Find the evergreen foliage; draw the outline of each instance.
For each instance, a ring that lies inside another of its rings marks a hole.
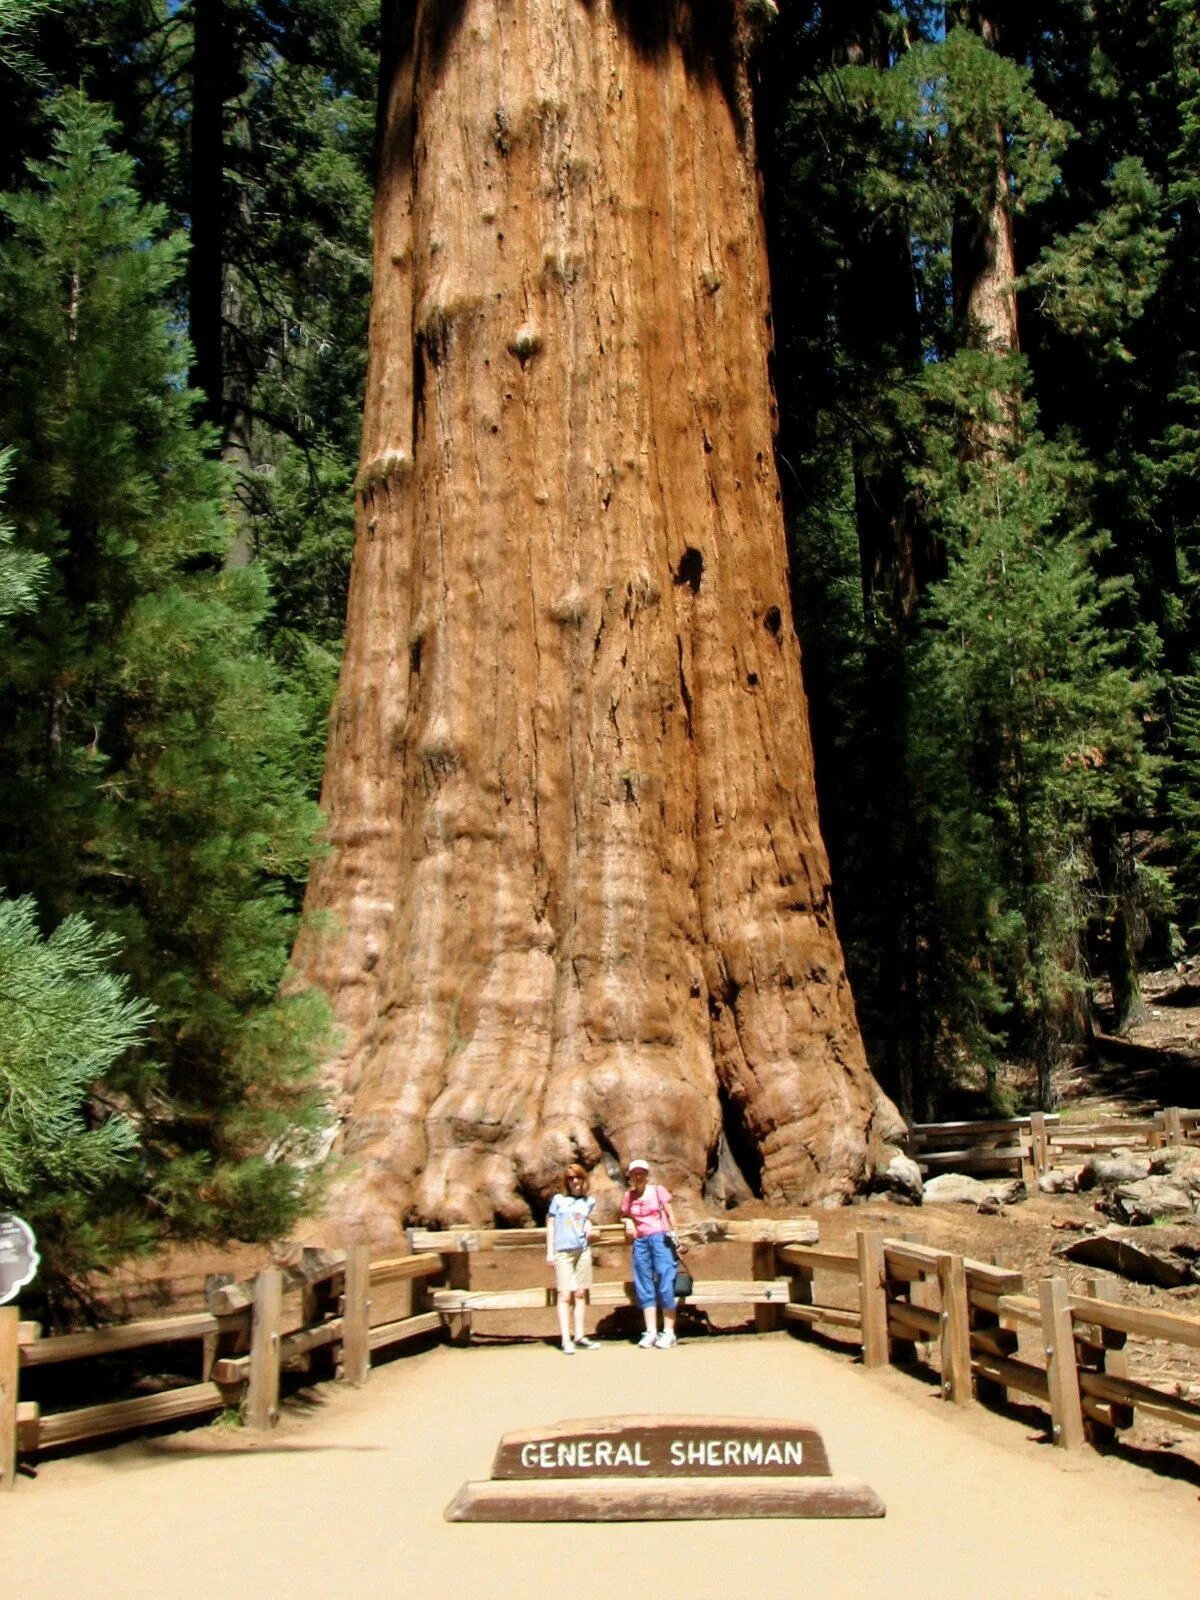
[[[1170,910],[1163,876],[1131,844],[1163,804],[1156,756],[1171,681],[1159,676],[1163,605],[1145,605],[1145,561],[1113,513],[1154,470],[1123,443],[1084,427],[1078,409],[1107,390],[1146,384],[1143,344],[1169,279],[1173,233],[1147,151],[1113,140],[1077,215],[1064,205],[1060,171],[1077,170],[1072,126],[1083,108],[1044,62],[1047,16],[998,14],[986,31],[972,8],[957,8],[947,32],[941,7],[848,8],[840,17],[801,7],[768,71],[765,128],[781,347],[785,487],[793,487],[797,611],[813,708],[818,780],[852,979],[873,1063],[906,1108],[930,1113],[972,1063],[984,1065],[993,1094],[998,1053],[1033,1063],[1043,1100],[1064,1047],[1080,1034],[1092,977],[1108,968],[1119,1019],[1137,1004],[1132,945]],[[999,198],[1016,233],[1026,363],[963,318],[974,260],[958,247],[963,234],[988,232]],[[1042,338],[1062,355],[1049,392],[1053,434],[1044,434]],[[1074,42],[1089,72],[1099,71],[1081,14]],[[1063,416],[1056,387],[1069,369],[1076,413]]]
[[[1143,750],[1141,712],[1150,691],[1122,663],[1122,644],[1106,627],[1106,611],[1123,586],[1097,583],[1083,529],[1070,523],[1078,465],[1030,432],[1008,458],[989,456],[956,468],[940,500],[938,524],[948,555],[947,573],[926,595],[914,651],[909,778],[919,825],[930,846],[931,921],[929,1002],[946,1036],[931,1065],[944,1074],[961,1046],[986,1060],[1001,1037],[1037,1064],[1041,1102],[1050,1101],[1052,1071],[1084,990],[1083,930],[1100,907],[1090,836],[1098,824],[1135,813],[1150,801],[1152,769]]]
[[[311,1074],[327,1038],[326,1005],[311,993],[278,993],[295,927],[293,891],[303,879],[320,815],[304,794],[301,716],[257,640],[268,601],[259,570],[224,570],[231,531],[221,503],[226,476],[194,421],[194,399],[184,384],[186,350],[167,306],[183,253],[180,237],[162,235],[163,211],[139,204],[131,160],[109,148],[110,122],[79,95],[63,97],[51,159],[32,166],[36,186],[2,201],[12,234],[0,253],[0,305],[7,325],[22,327],[0,379],[0,431],[18,447],[10,501],[19,544],[47,564],[38,610],[12,627],[2,666],[0,878],[52,922],[81,912],[121,943],[120,966],[156,1013],[150,1033],[154,1070],[136,1053],[114,1079],[136,1107],[150,1160],[145,1181],[161,1223],[172,1229],[260,1236],[287,1229],[311,1183],[293,1167],[261,1160],[269,1140],[320,1117]]]
[[[17,1211],[35,1231],[44,1265],[32,1293],[58,1310],[77,1297],[87,1274],[147,1245],[155,1234],[138,1206],[139,1142],[135,1124],[121,1110],[111,1084],[115,1068],[145,1041],[153,1008],[129,997],[127,980],[109,971],[118,941],[97,933],[82,917],[67,918],[46,940],[40,936],[33,901],[0,898],[0,1210]]]
[[[0,521],[0,649],[6,637],[4,619],[33,609],[43,584],[49,563],[46,557],[14,547],[15,530],[4,521]],[[11,478],[13,454],[12,449],[0,450],[0,504]]]

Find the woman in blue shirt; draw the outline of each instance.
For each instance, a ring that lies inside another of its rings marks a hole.
[[[600,1346],[584,1334],[585,1308],[592,1283],[592,1260],[590,1241],[596,1230],[591,1218],[596,1202],[588,1193],[588,1173],[581,1165],[571,1164],[564,1174],[565,1193],[556,1193],[550,1202],[547,1221],[547,1263],[555,1269],[557,1292],[557,1310],[564,1353],[574,1353],[575,1349],[594,1350]],[[574,1306],[574,1335],[572,1339],[570,1313]]]

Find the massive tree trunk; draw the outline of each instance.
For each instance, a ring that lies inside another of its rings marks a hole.
[[[370,366],[346,657],[332,727],[324,797],[331,849],[314,874],[308,910],[332,913],[332,925],[302,937],[296,965],[332,995],[345,1035],[333,1072],[349,1165],[332,1201],[339,1218],[380,1238],[405,1218],[526,1220],[570,1158],[585,1161],[607,1206],[623,1161],[640,1153],[693,1210],[739,1167],[750,1187],[772,1199],[833,1200],[850,1192],[895,1115],[867,1072],[837,940],[817,816],[798,645],[791,625],[767,363],[770,323],[740,6],[672,0],[413,0],[384,6],[391,32],[377,209]]]

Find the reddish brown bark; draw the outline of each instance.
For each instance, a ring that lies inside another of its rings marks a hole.
[[[734,8],[672,0],[423,0],[391,7],[395,49],[379,183],[369,385],[346,654],[324,785],[331,849],[314,874],[308,909],[332,913],[333,929],[304,935],[296,964],[333,996],[345,1038],[332,1072],[351,1165],[332,1202],[342,1221],[381,1237],[404,1218],[524,1220],[570,1158],[585,1160],[607,1206],[621,1162],[641,1152],[689,1210],[731,1147],[768,1197],[816,1200],[846,1195],[894,1114],[867,1073],[833,922],[787,578],[768,375],[769,313],[757,184]]]
[[[998,125],[995,130],[996,161],[993,191],[977,211],[967,212],[956,220],[952,262],[956,311],[971,343],[1000,355],[1015,351],[1019,348],[1016,291],[1016,266],[1005,130]],[[988,8],[969,3],[958,8],[958,21],[975,29],[990,48],[997,49],[997,25]]]

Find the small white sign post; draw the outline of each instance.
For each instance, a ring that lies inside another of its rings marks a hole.
[[[19,1314],[15,1306],[6,1305],[35,1277],[40,1260],[33,1231],[20,1217],[7,1213],[0,1213],[0,1490],[11,1490],[15,1485],[18,1375],[19,1371]]]
[[[0,1306],[16,1298],[21,1289],[33,1280],[40,1263],[34,1232],[19,1216],[0,1212]]]

